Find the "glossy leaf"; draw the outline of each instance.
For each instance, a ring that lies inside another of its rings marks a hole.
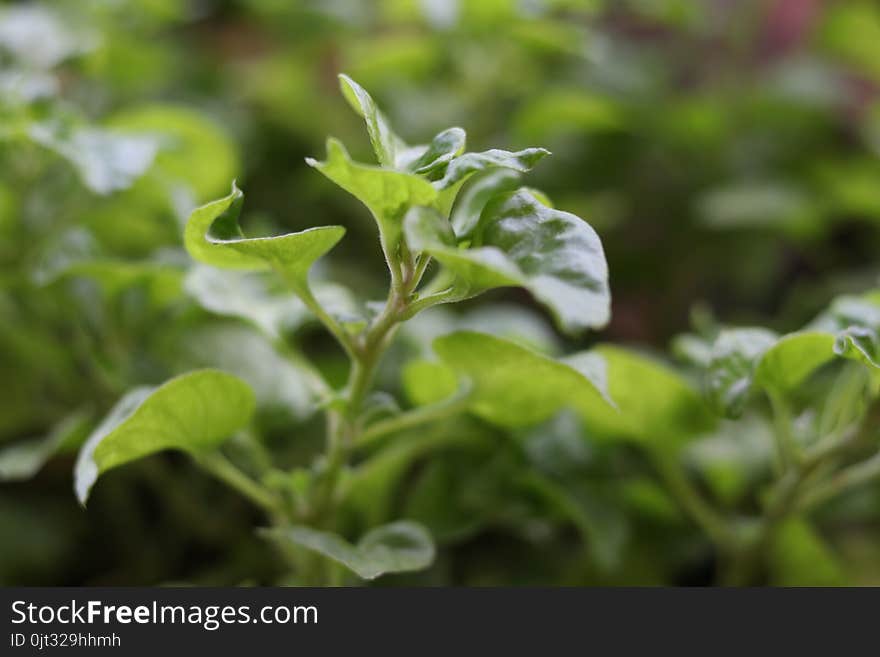
[[[339,74],[340,87],[345,98],[356,112],[364,118],[372,146],[380,165],[392,168],[396,166],[398,153],[403,153],[407,148],[406,144],[393,132],[385,115],[381,112],[369,93],[347,75]]]
[[[493,149],[482,152],[465,153],[451,160],[443,176],[435,184],[438,190],[445,190],[463,182],[474,173],[488,169],[501,168],[523,173],[530,170],[542,159],[551,153],[545,148],[528,148],[520,151],[513,152],[497,149]]]
[[[356,197],[369,209],[378,225],[380,232],[388,249],[394,249],[399,241],[402,229],[403,216],[410,207],[416,205],[431,205],[438,194],[428,181],[417,175],[353,162],[342,144],[331,138],[327,143],[327,160],[323,162],[308,158],[307,163],[318,170],[335,183]]]
[[[856,360],[871,367],[880,367],[880,342],[877,331],[880,326],[880,306],[872,294],[859,297],[842,297],[834,301],[829,309],[802,331],[780,337],[763,329],[742,329],[728,330],[721,333],[712,348],[707,373],[708,394],[718,412],[731,417],[739,417],[752,390],[757,387],[770,391],[784,392],[792,390],[804,382],[814,371],[837,356]]]
[[[873,291],[860,296],[845,296],[835,299],[828,310],[815,320],[811,327],[817,330],[832,332],[836,337],[833,348],[835,354],[847,358],[853,359],[871,367],[880,368],[880,292]]]
[[[473,411],[491,422],[505,426],[525,426],[545,420],[565,406],[580,405],[606,409],[610,413],[616,413],[604,389],[601,374],[596,367],[589,368],[580,363],[571,365],[553,359],[511,342],[481,333],[462,331],[438,338],[434,343],[434,349],[440,359],[461,377],[469,379],[474,384]]]
[[[232,375],[216,370],[201,370],[179,376],[156,388],[143,387],[133,390],[121,399],[89,437],[80,452],[75,468],[75,488],[79,501],[84,504],[92,487],[99,475],[112,468],[165,449],[178,449],[195,453],[215,447],[242,427],[250,420],[254,407],[254,396],[247,384]]]
[[[778,336],[772,332],[764,329],[750,329],[724,330],[713,344],[711,360],[707,372],[707,391],[710,401],[719,413],[732,417],[738,417],[742,412],[750,394],[757,364],[766,351],[776,343]]]
[[[346,567],[362,579],[371,580],[388,573],[409,572],[424,569],[432,563],[435,553],[433,541],[427,531],[419,524],[409,521],[399,521],[375,528],[364,535],[355,546],[337,534],[321,531],[303,526],[296,526],[264,530],[264,535],[274,540],[292,543],[318,553]]]
[[[233,184],[232,192],[227,196],[195,209],[190,216],[185,229],[185,245],[191,256],[198,261],[219,267],[243,270],[261,270],[270,268],[277,272],[297,294],[303,297],[310,295],[308,284],[308,273],[314,262],[329,251],[344,235],[344,228],[337,226],[318,227],[275,237],[246,239],[237,223],[243,201],[243,193]]]
[[[471,234],[478,224],[483,210],[492,196],[504,192],[509,192],[516,189],[520,178],[519,173],[513,170],[501,168],[488,170],[474,176],[458,197],[450,217],[450,222],[456,235],[459,240],[470,239]]]
[[[461,153],[465,147],[466,139],[465,131],[458,127],[453,127],[439,133],[425,149],[418,159],[406,168],[418,174],[430,176],[434,172],[444,167]]]
[[[610,293],[608,285],[608,270],[600,238],[588,224],[574,215],[547,207],[526,190],[494,196],[483,211],[470,248],[459,248],[450,225],[437,213],[427,208],[418,208],[408,214],[406,221],[407,240],[412,249],[428,253],[456,274],[455,287],[459,289],[461,298],[476,295],[491,288],[509,286],[523,286],[549,308],[562,329],[568,332],[605,326],[610,317]]]

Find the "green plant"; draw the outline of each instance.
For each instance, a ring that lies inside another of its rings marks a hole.
[[[486,526],[507,525],[522,533],[541,521],[575,529],[590,581],[621,581],[621,574],[645,558],[624,549],[627,522],[675,524],[685,538],[694,527],[711,546],[719,583],[839,583],[841,570],[810,521],[841,496],[880,476],[875,404],[880,386],[880,292],[840,298],[801,331],[781,336],[763,328],[729,328],[697,315],[696,333],[680,336],[673,345],[683,370],[627,348],[605,344],[561,357],[546,336],[509,312],[483,322],[441,315],[439,306],[461,302],[498,287],[522,287],[549,310],[561,332],[574,335],[609,322],[608,270],[599,238],[587,222],[554,208],[545,194],[519,185],[519,176],[548,154],[546,150],[466,152],[462,129],[445,129],[426,146],[409,146],[398,137],[365,90],[342,75],[342,93],[364,120],[379,166],[356,163],[338,140],[328,140],[326,160],[307,163],[366,205],[375,222],[390,281],[385,301],[361,303],[340,286],[313,274],[314,265],[344,238],[342,226],[323,226],[276,237],[245,238],[238,221],[244,196],[234,183],[230,194],[191,212],[183,240],[196,264],[185,273],[167,264],[67,257],[48,279],[93,278],[114,298],[146,284],[151,308],[162,309],[182,289],[205,310],[246,321],[262,335],[221,324],[192,332],[185,318],[174,317],[172,358],[184,363],[207,361],[216,367],[187,372],[156,388],[138,387],[124,395],[84,442],[75,470],[77,496],[83,504],[102,472],[161,450],[176,448],[262,509],[271,526],[260,532],[283,554],[289,583],[343,583],[349,571],[363,579],[426,568],[434,558],[433,532],[447,545]],[[54,452],[82,443],[89,417],[81,411],[69,416],[44,440],[15,446],[0,453],[0,478],[30,477]],[[313,411],[324,414],[324,445],[318,457],[279,455],[267,444],[257,408],[268,400],[284,404],[299,424],[284,424],[285,444],[295,444]],[[346,363],[347,381],[335,385],[333,368],[292,335],[316,321],[336,340]],[[153,110],[118,121],[146,144],[153,143],[152,131],[169,124],[169,110]],[[31,111],[20,105],[9,110],[20,129],[6,133],[6,139],[34,139]],[[398,381],[409,405],[376,388],[379,369],[390,360],[384,381]],[[425,464],[402,506],[390,503],[415,463]],[[192,175],[188,158],[176,163],[151,152],[163,174]],[[131,191],[148,198],[161,177],[149,172]],[[113,392],[140,377],[136,372],[101,384]],[[72,145],[60,142],[52,149],[78,166]],[[77,169],[85,184],[95,185],[95,169]],[[169,346],[158,339],[150,349],[161,355]],[[183,137],[188,133],[183,115],[174,114]],[[426,316],[431,339],[418,335]],[[485,326],[504,337],[473,330]]]
[[[430,532],[410,518],[364,528],[371,518],[380,518],[394,481],[415,458],[467,440],[478,430],[455,423],[472,416],[511,435],[570,413],[598,444],[634,444],[667,493],[714,545],[722,583],[740,584],[756,582],[786,539],[823,554],[804,515],[846,490],[880,475],[871,405],[878,393],[879,293],[841,298],[804,330],[781,337],[765,329],[727,329],[703,320],[699,334],[681,336],[674,346],[702,382],[704,396],[676,371],[634,351],[606,344],[556,359],[519,338],[509,339],[469,330],[453,330],[434,339],[429,351],[403,365],[400,374],[411,408],[403,411],[390,395],[373,390],[378,367],[404,324],[434,306],[462,301],[497,287],[522,286],[549,309],[560,329],[571,334],[604,326],[609,318],[608,272],[600,240],[587,222],[554,208],[542,193],[517,186],[516,177],[549,153],[542,149],[464,153],[465,132],[456,127],[441,132],[427,146],[409,146],[395,135],[369,95],[351,79],[341,76],[343,94],[364,120],[379,166],[355,163],[338,140],[327,141],[327,160],[307,163],[362,202],[374,217],[391,284],[383,304],[339,304],[328,284],[310,279],[312,266],[344,237],[342,226],[324,226],[275,237],[246,238],[237,222],[244,196],[234,184],[230,195],[193,210],[185,227],[185,246],[194,259],[215,268],[275,274],[335,339],[348,361],[348,382],[336,389],[300,348],[285,341],[279,322],[291,320],[290,303],[265,287],[246,288],[243,302],[227,278],[212,292],[197,268],[188,288],[216,311],[244,317],[270,335],[308,386],[311,403],[323,412],[326,426],[324,453],[310,466],[278,467],[248,427],[255,407],[251,387],[229,373],[208,369],[184,374],[155,389],[138,389],[125,396],[85,443],[76,468],[76,488],[81,502],[101,472],[164,448],[190,451],[197,463],[261,507],[273,525],[260,533],[277,544],[289,562],[292,582],[318,584],[344,582],[343,566],[363,579],[426,568],[435,556]],[[613,530],[583,506],[573,477],[525,463],[488,476],[488,485],[535,496],[578,530],[601,570],[619,566]],[[711,444],[762,426],[768,408],[776,454],[773,470],[731,468],[738,458],[713,461]],[[616,494],[644,505],[648,489],[636,486]],[[741,498],[747,488],[759,493],[751,509]],[[360,511],[361,522],[349,522],[352,511]],[[235,450],[226,441],[236,433]]]
[[[357,317],[329,311],[309,279],[311,266],[343,238],[344,228],[330,225],[275,237],[245,239],[237,221],[244,195],[234,184],[230,195],[194,210],[185,227],[185,247],[197,261],[223,269],[275,272],[336,340],[349,360],[348,382],[335,391],[305,355],[287,347],[286,354],[305,376],[326,420],[326,450],[315,465],[284,472],[269,466],[258,480],[233,463],[219,448],[222,442],[248,425],[255,402],[247,384],[219,370],[202,370],[183,375],[154,390],[139,388],[122,399],[86,442],[76,466],[76,490],[82,503],[100,473],[160,449],[175,448],[193,453],[198,463],[262,507],[274,523],[264,534],[280,543],[291,560],[296,581],[320,583],[337,580],[338,571],[315,553],[343,565],[364,578],[425,567],[432,561],[434,548],[428,533],[416,523],[403,520],[372,529],[353,546],[333,531],[341,498],[346,494],[346,471],[353,453],[399,431],[428,424],[470,408],[507,421],[521,413],[517,422],[544,419],[580,389],[583,403],[610,413],[613,406],[601,392],[593,361],[560,363],[484,334],[457,333],[436,347],[451,362],[465,355],[460,377],[436,379],[429,373],[431,403],[389,415],[385,398],[371,393],[376,370],[400,325],[428,308],[471,298],[496,287],[521,286],[550,309],[562,329],[575,332],[608,322],[610,300],[605,259],[597,234],[578,217],[552,208],[544,195],[526,188],[515,189],[513,173],[526,172],[549,152],[543,150],[464,152],[465,132],[457,127],[440,132],[427,146],[408,146],[394,133],[368,93],[346,76],[341,76],[342,91],[363,119],[380,166],[355,163],[338,140],[327,141],[327,161],[307,163],[361,201],[374,217],[390,278],[388,297],[380,309]],[[546,370],[541,385],[524,394],[509,385],[534,367]],[[441,264],[429,283],[421,283],[433,260]],[[488,360],[469,373],[474,364],[463,352],[476,350],[475,357]],[[452,384],[448,391],[436,387],[446,379]],[[513,401],[516,409],[509,413],[502,407]]]

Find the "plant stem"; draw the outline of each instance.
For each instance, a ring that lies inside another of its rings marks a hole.
[[[271,514],[276,514],[279,508],[279,501],[274,494],[246,475],[220,452],[214,452],[197,457],[198,463],[213,475],[238,491],[253,503]]]
[[[351,337],[335,319],[327,312],[310,291],[307,288],[302,290],[297,291],[298,295],[307,307],[319,320],[334,337],[349,357],[354,358],[354,347]]]
[[[793,431],[793,422],[791,409],[786,399],[777,391],[769,390],[768,395],[771,404],[775,429],[774,433],[780,465],[780,473],[784,474],[798,460],[798,450]]]
[[[816,506],[852,488],[863,484],[880,477],[880,451],[870,458],[840,471],[826,483],[817,487],[805,495],[801,501],[800,508],[805,510]]]
[[[438,403],[418,408],[412,410],[373,424],[361,433],[356,439],[355,445],[359,447],[370,445],[386,435],[445,418],[466,408],[470,401],[470,391],[466,390]]]
[[[462,300],[466,298],[457,288],[450,287],[441,291],[424,296],[409,304],[404,318],[407,319],[422,311],[437,305]]]
[[[320,528],[332,528],[341,476],[352,448],[357,442],[364,443],[361,428],[364,404],[382,357],[388,348],[399,324],[415,314],[410,310],[414,290],[418,285],[428,265],[429,257],[416,261],[403,243],[400,247],[402,259],[392,256],[384,239],[382,245],[391,276],[391,284],[385,306],[369,327],[356,337],[350,335],[327,313],[307,290],[302,298],[344,348],[351,364],[348,379],[342,397],[343,407],[327,407],[326,451],[324,467],[315,484],[306,513],[300,520]],[[365,434],[370,441],[391,431],[427,421],[458,410],[460,407],[453,398],[449,403],[407,414],[403,417],[379,424]],[[316,554],[306,557],[300,566],[302,579],[314,583],[338,583],[340,572],[336,566]]]
[[[393,283],[384,309],[351,350],[351,367],[346,387],[344,411],[330,410],[327,416],[327,447],[325,467],[320,484],[317,488],[310,508],[309,520],[324,527],[331,522],[339,480],[350,450],[359,432],[359,421],[363,406],[382,356],[389,345],[395,329],[400,320],[401,309],[405,307],[407,291],[406,285],[398,286]]]
[[[804,510],[804,501],[813,493],[808,493],[802,497],[804,487],[815,473],[843,450],[849,448],[859,438],[858,427],[852,426],[836,436],[829,437],[806,451],[800,463],[794,463],[780,479],[769,496],[769,500],[756,532],[748,544],[736,552],[723,581],[724,585],[737,586],[750,584],[763,553],[769,545],[778,526],[793,513]]]

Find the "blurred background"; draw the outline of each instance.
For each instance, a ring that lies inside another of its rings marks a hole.
[[[273,374],[250,373],[263,387],[260,431],[293,463],[319,436],[318,420],[297,416],[297,386],[285,385],[277,354],[236,322],[222,321],[201,303],[181,241],[183,221],[195,205],[226,194],[234,177],[246,195],[244,226],[252,236],[341,223],[349,232],[319,273],[368,299],[381,298],[387,283],[373,224],[360,206],[303,163],[304,156],[323,157],[326,135],[341,138],[357,160],[373,161],[362,123],[338,93],[337,72],[346,72],[371,92],[403,138],[415,144],[454,124],[467,129],[469,149],[547,147],[554,153],[526,178],[562,208],[588,219],[603,239],[611,273],[614,318],[606,331],[572,342],[555,335],[524,293],[505,291],[464,306],[464,314],[514,306],[530,332],[560,349],[581,349],[598,339],[666,351],[675,335],[701,323],[758,324],[782,331],[798,329],[840,292],[861,291],[877,281],[880,208],[880,4],[869,0],[216,0],[82,0],[0,4],[0,446],[21,446],[0,476],[0,584],[266,583],[278,573],[272,550],[252,535],[260,515],[178,455],[164,455],[114,471],[102,481],[85,511],[71,493],[76,444],[127,389],[210,363],[241,371],[259,355]],[[455,454],[408,474],[407,516],[428,517],[445,555],[432,571],[400,582],[469,584],[706,583],[713,558],[648,479],[618,491],[615,464],[627,455],[582,453],[558,422],[510,460],[536,458],[547,468],[584,466],[592,521],[601,529],[605,558],[588,557],[551,509],[501,475],[498,490],[478,490],[463,480],[468,473],[513,467],[494,451]],[[849,583],[880,582],[877,515],[868,514],[834,540],[846,569],[828,576]],[[334,381],[343,379],[345,362],[319,330],[306,330],[297,337]],[[26,439],[51,436],[62,452],[37,473],[42,454]],[[249,342],[246,356],[211,347],[232,336]],[[301,423],[302,447],[287,447],[292,417]],[[438,509],[437,498],[462,492],[460,506]],[[825,549],[807,541],[791,551]]]

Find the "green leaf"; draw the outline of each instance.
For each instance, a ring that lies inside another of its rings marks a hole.
[[[437,403],[452,396],[458,388],[458,384],[454,371],[441,363],[425,360],[411,361],[405,365],[402,374],[403,386],[408,398],[414,405],[421,406]]]
[[[218,315],[242,318],[252,323],[272,338],[276,339],[302,325],[309,315],[307,308],[300,300],[288,293],[279,294],[270,288],[268,281],[258,274],[225,270],[197,264],[187,273],[184,283],[184,289],[202,308]]]
[[[494,196],[483,211],[470,248],[458,248],[451,227],[439,214],[429,208],[416,208],[406,218],[407,241],[413,250],[428,253],[457,275],[454,286],[460,290],[459,298],[466,298],[496,287],[522,286],[550,309],[560,327],[570,333],[604,326],[610,318],[610,293],[608,285],[608,269],[600,239],[593,229],[577,216],[547,207],[526,190]]]
[[[470,239],[472,233],[477,226],[483,210],[491,197],[502,192],[514,191],[518,185],[520,174],[514,170],[501,168],[487,170],[474,176],[458,197],[450,217],[450,222],[459,240]]]
[[[69,127],[54,123],[34,123],[30,128],[28,134],[33,141],[55,152],[73,165],[85,185],[95,193],[105,195],[115,191],[127,188],[151,166],[159,149],[159,141],[155,136],[120,132],[89,126]]]
[[[433,541],[427,531],[419,524],[409,521],[399,521],[375,528],[363,536],[357,544],[353,545],[337,534],[320,531],[304,526],[296,526],[263,530],[264,535],[276,541],[290,542],[322,555],[348,568],[362,579],[371,580],[388,573],[409,572],[424,569],[432,563],[435,553]]]
[[[835,354],[858,361],[876,368],[880,368],[880,341],[877,331],[866,327],[854,326],[841,331],[834,341],[833,349]]]
[[[297,294],[303,297],[311,296],[308,283],[308,273],[314,262],[328,252],[344,235],[345,229],[339,226],[318,227],[275,237],[246,239],[237,223],[243,201],[243,193],[233,184],[232,191],[228,196],[199,207],[192,212],[186,225],[184,240],[187,249],[193,258],[201,262],[219,267],[243,270],[261,270],[270,268],[277,272]]]
[[[466,134],[464,130],[458,127],[453,127],[438,133],[417,160],[406,168],[418,174],[429,176],[436,171],[443,168],[463,151],[466,141]]]
[[[577,397],[575,407],[591,433],[598,437],[633,440],[653,449],[675,449],[694,438],[712,429],[714,425],[714,419],[697,391],[674,371],[661,363],[626,349],[609,345],[602,345],[585,354],[591,357],[594,370],[602,362],[607,383],[607,394],[617,409],[598,402],[594,397],[583,395]],[[575,365],[586,355],[582,353],[568,357],[565,361]]]
[[[841,560],[805,518],[794,517],[785,521],[774,534],[769,550],[770,574],[773,586],[846,586],[846,574]]]
[[[720,334],[713,345],[711,358],[707,373],[706,387],[709,398],[714,408],[721,414],[731,417],[738,417],[742,413],[751,392],[756,367],[764,353],[777,342],[778,336],[770,331],[758,328],[744,328],[746,329],[726,330]]]
[[[79,501],[84,504],[91,488],[99,475],[110,469],[161,450],[173,448],[195,453],[215,447],[249,421],[254,409],[254,396],[247,384],[232,375],[216,370],[200,370],[176,377],[157,388],[141,387],[130,392],[121,399],[89,437],[80,452],[75,468],[75,488]]]
[[[43,466],[52,457],[63,447],[80,437],[84,438],[87,431],[88,413],[79,412],[67,417],[55,426],[46,436],[15,444],[0,450],[0,482],[9,481],[20,481],[29,479],[35,475]]]
[[[148,178],[156,177],[159,185],[179,183],[186,184],[198,203],[222,193],[239,168],[238,158],[234,144],[229,136],[204,113],[183,106],[151,104],[114,114],[107,123],[108,128],[142,134],[154,135],[159,141],[160,148]]]
[[[750,328],[723,331],[712,346],[710,362],[707,368],[707,392],[716,410],[723,415],[735,418],[741,414],[750,394],[756,386],[769,391],[786,392],[797,387],[817,369],[837,356],[853,359],[872,367],[880,367],[880,340],[877,332],[880,327],[880,304],[876,303],[876,297],[870,293],[860,297],[846,296],[836,299],[828,310],[821,315],[804,330],[779,337],[767,330]]]
[[[428,181],[417,175],[353,162],[342,144],[336,140],[330,138],[327,142],[327,160],[322,163],[308,157],[307,163],[318,170],[335,183],[356,197],[369,209],[378,225],[386,249],[393,252],[400,239],[404,214],[412,205],[432,205],[438,194]]]
[[[252,389],[257,406],[262,410],[280,410],[300,421],[307,418],[318,408],[320,396],[324,391],[313,379],[313,375],[298,365],[296,361],[286,357],[261,333],[248,326],[226,322],[215,322],[188,332],[181,344],[181,353],[178,357],[178,366],[198,368],[217,368],[237,376]]]
[[[759,414],[747,414],[735,422],[723,422],[709,437],[692,443],[684,456],[686,461],[693,465],[706,485],[723,505],[733,508],[742,501],[771,468],[774,460],[773,424]]]
[[[817,318],[810,326],[816,330],[823,330],[835,334],[836,338],[833,348],[834,353],[842,357],[849,358],[871,367],[880,368],[880,292],[874,291],[858,296],[843,296],[834,300],[829,309]]]
[[[833,358],[835,354],[834,349],[835,337],[830,333],[805,331],[788,334],[782,337],[761,356],[755,371],[755,382],[767,389],[772,389],[784,392],[796,388],[811,374],[818,368]]]
[[[529,171],[542,159],[551,153],[545,148],[528,148],[520,151],[513,152],[497,149],[492,149],[482,152],[465,153],[451,160],[443,176],[435,184],[438,190],[445,190],[463,182],[474,173],[488,169],[503,168],[523,173]]]
[[[484,437],[474,428],[443,424],[428,429],[415,430],[358,464],[344,480],[340,497],[343,508],[346,512],[355,514],[359,520],[367,526],[375,525],[386,520],[393,509],[402,482],[415,463],[427,455],[455,446],[465,446],[479,444]]]
[[[347,75],[339,74],[340,87],[344,96],[352,107],[365,121],[370,140],[377,158],[380,165],[392,168],[396,167],[398,154],[404,152],[407,148],[406,144],[393,132],[385,115],[381,112],[368,92]]]
[[[496,149],[475,153],[465,153],[450,161],[441,178],[432,183],[439,191],[438,200],[436,206],[444,217],[448,217],[463,185],[475,175],[501,170],[513,175],[527,172],[551,152],[541,148],[531,148],[516,152],[512,152]],[[465,237],[465,233],[457,233],[460,239]]]
[[[481,333],[462,331],[438,338],[434,343],[434,349],[438,356],[461,377],[471,380],[475,386],[472,409],[475,413],[494,423],[505,426],[525,426],[545,420],[564,407],[585,404],[595,407],[605,407],[610,414],[615,412],[603,388],[603,381],[596,367],[589,368],[582,362],[571,365],[548,357],[514,343]]]
[[[184,289],[202,308],[214,314],[246,320],[274,339],[278,339],[311,321],[315,317],[304,303],[284,289],[277,289],[264,274],[226,270],[196,264],[187,274],[184,280]],[[350,291],[339,285],[320,281],[311,284],[314,295],[325,310],[343,324],[362,320],[362,312]]]

